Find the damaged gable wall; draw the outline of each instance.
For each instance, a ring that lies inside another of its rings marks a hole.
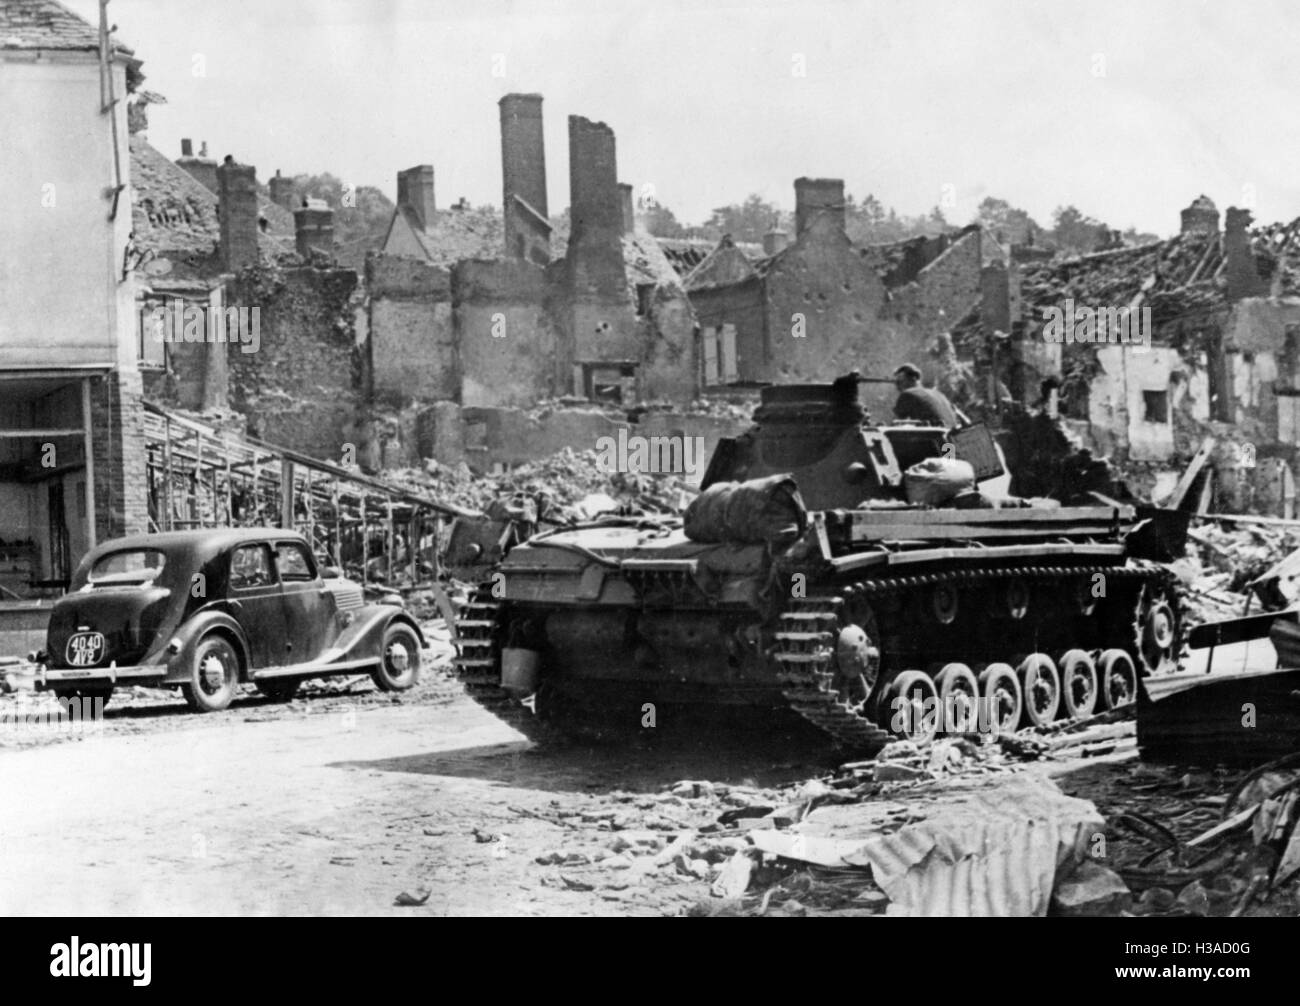
[[[260,308],[260,347],[249,354],[238,344],[227,346],[232,405],[247,416],[250,435],[335,463],[342,457],[344,443],[356,442],[356,425],[362,398],[362,358],[355,337],[353,296],[358,286],[358,275],[350,270],[303,268],[281,270],[263,265],[243,270],[228,287],[228,304]]]
[[[369,394],[376,404],[399,407],[412,400],[459,400],[459,375],[453,317],[450,270],[422,259],[371,253],[366,261],[366,337],[363,348],[369,375]]]
[[[545,270],[527,260],[467,260],[457,263],[452,272],[454,311],[454,337],[462,376],[458,399],[464,406],[526,407],[553,395],[557,385],[556,334],[547,307],[548,292]]]

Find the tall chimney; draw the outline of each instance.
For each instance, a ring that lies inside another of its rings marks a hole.
[[[269,180],[268,184],[271,201],[288,210],[293,210],[293,179],[282,177],[281,172],[277,169],[275,176]]]
[[[304,259],[310,259],[313,251],[332,257],[334,252],[334,212],[324,200],[307,198],[302,206],[294,210],[295,234],[296,251]]]
[[[762,241],[763,245],[764,255],[769,257],[776,254],[785,248],[789,240],[788,232],[778,228],[773,228],[764,233]]]
[[[219,188],[220,249],[223,268],[230,273],[258,262],[259,213],[255,166],[235,164],[230,157],[216,170]]]
[[[399,209],[406,208],[412,212],[420,228],[426,230],[433,225],[436,215],[434,176],[434,169],[432,165],[419,165],[397,173],[397,201]]]
[[[1186,208],[1181,211],[1181,234],[1199,233],[1215,237],[1219,231],[1219,213],[1213,201],[1203,194],[1198,197]]]
[[[834,220],[837,228],[843,231],[845,223],[844,183],[842,179],[814,178],[803,177],[795,180],[796,204],[796,238],[818,218],[829,217]]]
[[[568,253],[573,283],[591,292],[610,297],[626,297],[626,283],[621,240],[624,224],[616,164],[615,135],[608,125],[578,116],[569,116],[571,233]]]
[[[507,255],[544,264],[550,261],[550,228],[548,216],[542,107],[543,95],[512,93],[501,98],[499,102],[502,155],[504,229]]]
[[[618,187],[622,214],[623,232],[628,235],[632,235],[635,230],[635,219],[633,199],[633,188],[631,184],[625,183],[619,183]]]
[[[175,163],[211,192],[219,194],[219,189],[217,175],[217,163],[206,156],[206,142],[199,156],[193,155],[193,146],[191,138],[182,139],[182,155]]]
[[[1264,296],[1269,292],[1267,284],[1259,276],[1248,229],[1253,217],[1249,210],[1230,207],[1225,212],[1223,243],[1225,260],[1226,297],[1231,301],[1247,297]]]

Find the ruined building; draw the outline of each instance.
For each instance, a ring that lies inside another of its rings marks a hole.
[[[1215,505],[1226,511],[1292,512],[1297,445],[1297,347],[1300,343],[1300,291],[1295,268],[1300,221],[1251,230],[1249,211],[1229,208],[1222,221],[1213,201],[1202,195],[1182,211],[1180,234],[1167,240],[1068,259],[986,268],[982,307],[961,322],[954,333],[960,352],[984,367],[991,363],[1014,399],[1029,407],[1039,404],[1044,379],[1059,380],[1059,413],[1082,444],[1114,459],[1135,489],[1160,497],[1172,488],[1186,463],[1207,434],[1220,441],[1213,462],[1217,485]],[[1081,308],[1127,311],[1134,321],[1150,319],[1150,346],[1097,340]],[[1090,341],[1053,343],[1044,334],[1050,312],[1071,303],[1075,313],[1074,334]]]
[[[793,237],[774,230],[765,236],[764,255],[754,261],[727,238],[686,277],[686,286],[701,328],[704,384],[828,381],[851,370],[887,378],[898,365],[911,361],[922,368],[929,383],[937,376],[928,347],[935,337],[966,315],[980,300],[981,232],[976,226],[936,239],[920,238],[885,247],[853,245],[845,232],[844,186],[842,180],[802,178],[795,181],[796,225]],[[889,416],[895,392],[886,384],[864,385],[862,399],[875,416]]]
[[[371,437],[383,442],[374,463],[416,463],[423,458],[510,463],[566,446],[586,447],[607,430],[576,434],[574,424],[609,422],[599,417],[573,417],[569,430],[538,430],[514,410],[530,408],[541,400],[569,396],[628,408],[644,401],[689,404],[698,390],[694,316],[680,278],[656,240],[635,225],[630,187],[618,182],[615,137],[608,125],[570,116],[570,227],[560,234],[549,220],[541,95],[511,93],[500,100],[504,212],[491,223],[483,211],[437,209],[431,165],[418,166],[398,174],[398,205],[383,250],[367,259],[364,346],[367,392],[379,415]]]

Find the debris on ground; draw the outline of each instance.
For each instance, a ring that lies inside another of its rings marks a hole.
[[[1101,864],[1115,871],[1133,893],[1132,915],[1202,915],[1221,917],[1245,914],[1294,915],[1300,906],[1300,845],[1296,838],[1300,816],[1300,756],[1294,755],[1246,773],[1190,766],[1109,766],[1109,778],[1089,782],[1088,788],[1108,822]]]
[[[463,462],[452,466],[427,459],[423,468],[409,468],[386,471],[384,476],[395,484],[432,495],[439,500],[470,510],[485,512],[495,499],[520,495],[544,499],[550,508],[575,510],[570,516],[578,520],[604,496],[617,507],[626,506],[661,512],[682,511],[694,495],[680,474],[607,471],[597,450],[576,451],[567,447],[554,454],[495,476],[476,476]]]

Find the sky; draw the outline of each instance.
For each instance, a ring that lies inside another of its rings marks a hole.
[[[702,223],[712,209],[755,194],[792,209],[794,178],[843,177],[848,192],[915,216],[939,204],[950,222],[967,223],[985,196],[1003,197],[1049,227],[1055,207],[1071,204],[1116,228],[1174,234],[1180,209],[1204,192],[1220,206],[1249,207],[1261,223],[1300,217],[1300,130],[1292,126],[1300,85],[1293,41],[1300,33],[1300,5],[1282,0],[1081,0],[868,0],[732,2],[666,0],[110,0],[109,20],[144,63],[145,88],[165,95],[169,104],[150,107],[149,141],[174,159],[183,136],[208,142],[210,155],[256,165],[259,176],[323,172],[394,195],[398,170],[432,162],[438,203],[501,204],[498,98],[513,91],[543,93],[550,212],[568,206],[567,116],[605,121],[616,131],[619,178],[668,206],[683,223]],[[94,23],[98,0],[64,0]]]

